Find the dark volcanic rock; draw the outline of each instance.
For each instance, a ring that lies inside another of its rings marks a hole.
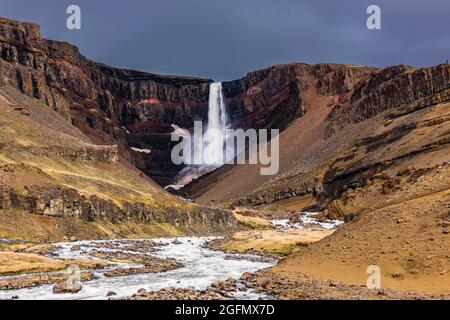
[[[163,76],[131,70],[118,69],[90,61],[80,54],[77,48],[67,43],[42,39],[38,25],[0,18],[0,85],[11,85],[25,94],[38,99],[50,106],[79,128],[96,142],[111,144],[118,144],[120,153],[145,172],[154,177],[171,177],[180,170],[170,162],[170,140],[171,124],[176,124],[182,127],[190,127],[195,119],[206,119],[210,80],[191,77]],[[150,149],[151,153],[134,152],[130,147],[141,149]]]
[[[417,101],[418,107],[427,106],[448,100],[450,97],[437,95],[433,96],[450,88],[450,64],[442,64],[433,67],[417,69],[403,65],[388,67],[373,75],[367,82],[361,82],[351,95],[348,102],[340,104],[336,104],[328,117],[330,123],[328,129],[330,135],[335,131],[343,128],[346,124],[360,122],[370,118],[386,110],[393,108],[400,108]]]

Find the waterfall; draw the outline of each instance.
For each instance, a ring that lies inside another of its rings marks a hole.
[[[190,165],[181,170],[175,179],[174,183],[166,187],[170,187],[177,190],[197,178],[205,174],[214,170],[222,165],[229,159],[225,159],[226,133],[228,119],[222,89],[222,85],[220,82],[210,83],[209,101],[208,104],[208,121],[206,130],[199,140],[193,141],[194,145],[192,149],[194,154],[197,154],[202,161],[202,165]],[[182,136],[185,130],[173,125],[177,132]]]
[[[225,163],[224,158],[224,151],[226,137],[227,119],[226,108],[222,91],[222,84],[219,82],[210,84],[207,130],[203,138],[203,165],[222,165]]]

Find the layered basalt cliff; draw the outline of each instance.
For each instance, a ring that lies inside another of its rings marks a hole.
[[[114,68],[90,61],[80,54],[77,48],[67,43],[42,39],[38,25],[0,18],[0,85],[10,85],[17,88],[23,93],[40,100],[51,107],[79,128],[96,143],[118,144],[120,153],[142,170],[153,177],[171,177],[180,169],[173,166],[170,160],[170,141],[171,123],[184,127],[192,126],[193,120],[206,118],[210,80],[191,77],[162,76],[136,71]],[[142,150],[151,150],[150,154],[138,151]]]
[[[20,193],[5,185],[0,185],[0,209],[6,210],[13,209],[22,210],[32,214],[54,217],[68,217],[81,219],[88,222],[99,221],[118,223],[129,221],[145,224],[154,223],[162,224],[167,223],[179,228],[185,228],[193,231],[200,230],[204,232],[208,230],[217,232],[237,229],[237,223],[232,214],[224,210],[203,208],[199,207],[192,211],[180,210],[174,207],[166,208],[164,212],[142,203],[126,203],[120,207],[112,201],[103,199],[95,195],[86,196],[80,194],[77,190],[54,185],[49,185],[44,188],[33,186],[26,187],[24,191]]]
[[[224,167],[188,185],[182,190],[202,203],[215,202],[225,202],[236,206],[269,204],[292,198],[318,199],[321,205],[326,205],[336,199],[350,187],[361,186],[375,174],[395,165],[401,164],[417,156],[424,156],[448,148],[448,116],[445,111],[450,99],[450,64],[443,64],[426,68],[415,68],[403,65],[371,70],[330,65],[289,65],[302,87],[299,96],[306,111],[304,115],[293,122],[280,136],[280,173],[274,177],[261,177],[249,166],[230,166]],[[335,159],[339,159],[339,169],[335,169]],[[382,131],[380,135],[373,137],[375,131]],[[273,119],[282,114],[281,108]],[[431,113],[436,113],[434,117],[428,118]],[[316,203],[308,200],[304,203]]]
[[[418,69],[403,65],[388,67],[377,73],[373,74],[371,78],[366,82],[361,82],[346,101],[341,101],[335,105],[328,117],[329,121],[328,132],[330,135],[335,131],[343,128],[346,124],[360,122],[370,118],[381,112],[395,107],[399,108],[420,100],[426,98],[450,88],[450,64],[442,64],[433,67]],[[436,104],[440,101],[429,102],[425,101],[424,105]],[[442,102],[447,100],[442,99]]]
[[[267,69],[252,72],[238,80],[223,83],[224,93],[231,120],[233,126],[243,128],[274,128],[283,130],[297,118],[302,116],[308,109],[315,95],[331,96],[347,94],[360,81],[368,78],[378,69],[367,67],[361,67],[333,64],[323,64],[311,65],[300,63],[273,66]]]
[[[185,128],[192,128],[194,120],[207,120],[209,87],[212,80],[192,77],[164,76],[144,72],[115,68],[91,61],[82,56],[77,48],[67,43],[42,39],[38,25],[0,18],[0,85],[8,84],[19,89],[22,93],[38,99],[49,105],[79,128],[96,143],[118,144],[120,154],[161,184],[168,184],[182,167],[174,165],[170,160],[172,124]],[[341,95],[347,93],[359,80],[367,78],[376,69],[338,65],[325,65],[288,64],[249,73],[241,79],[222,83],[232,126],[244,128],[275,128],[283,130],[294,120],[305,113],[308,105],[307,92],[312,88],[317,88],[319,94]]]

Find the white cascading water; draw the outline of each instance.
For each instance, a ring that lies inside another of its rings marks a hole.
[[[207,130],[203,138],[203,165],[224,165],[224,150],[226,138],[227,117],[225,104],[222,91],[222,84],[220,83],[212,83],[210,86],[209,101]]]
[[[177,190],[197,178],[221,166],[230,159],[225,159],[226,133],[228,119],[222,89],[222,85],[220,82],[210,83],[209,101],[208,104],[208,121],[206,131],[202,138],[202,141],[195,141],[193,152],[197,154],[201,152],[201,157],[203,160],[201,165],[190,165],[181,170],[175,179],[174,183],[168,186]],[[179,135],[183,135],[183,129],[174,126]]]

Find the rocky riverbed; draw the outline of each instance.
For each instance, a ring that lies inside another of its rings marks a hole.
[[[59,259],[91,259],[108,262],[108,266],[100,269],[90,270],[90,277],[82,272],[82,289],[76,293],[63,293],[55,294],[53,290],[55,281],[61,281],[69,276],[62,274],[32,274],[4,277],[0,277],[0,283],[5,283],[0,292],[0,299],[103,299],[133,296],[149,296],[153,297],[153,293],[145,293],[164,289],[159,296],[163,298],[183,296],[185,297],[204,296],[201,292],[208,292],[210,298],[245,298],[249,299],[264,298],[265,294],[255,294],[250,290],[241,286],[234,280],[229,278],[239,279],[244,272],[253,272],[273,266],[277,260],[263,259],[256,255],[236,255],[235,259],[230,259],[230,254],[209,249],[205,246],[206,242],[216,239],[212,237],[182,237],[178,238],[159,238],[155,239],[82,241],[58,243],[53,245],[56,249],[52,251],[52,257]]]

